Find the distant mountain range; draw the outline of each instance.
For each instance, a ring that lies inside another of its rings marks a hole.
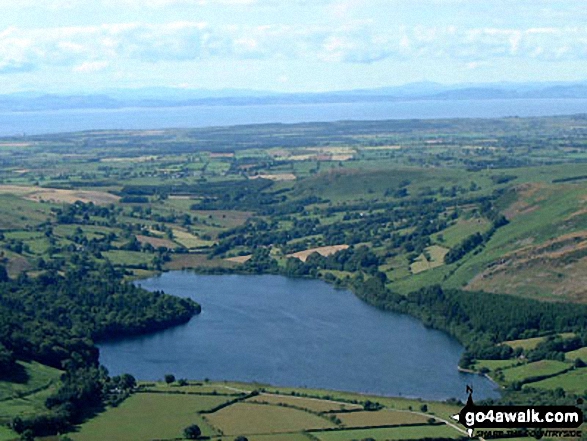
[[[29,111],[75,109],[112,109],[134,107],[146,107],[213,106],[219,105],[226,106],[253,105],[343,103],[424,100],[480,100],[503,99],[587,99],[587,81],[568,83],[499,83],[446,85],[430,82],[412,83],[403,86],[314,93],[281,93],[240,89],[207,90],[203,89],[159,88],[124,89],[111,89],[92,94],[49,94],[37,92],[28,92],[0,95],[0,111]]]

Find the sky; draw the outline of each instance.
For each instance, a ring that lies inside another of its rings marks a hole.
[[[587,1],[583,0],[0,0],[0,94],[31,90],[58,93],[92,93],[112,88],[172,87],[196,89],[248,89],[285,92],[313,92],[394,86],[413,82],[430,81],[448,84],[465,83],[574,81],[587,80]]]

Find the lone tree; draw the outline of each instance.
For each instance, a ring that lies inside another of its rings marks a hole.
[[[174,382],[175,382],[175,376],[172,374],[166,374],[164,377],[164,381],[169,385]]]
[[[201,430],[198,425],[194,424],[189,426],[184,429],[184,437],[187,439],[198,439],[201,435]]]

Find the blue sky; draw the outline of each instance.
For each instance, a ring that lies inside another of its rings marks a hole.
[[[112,87],[130,88],[159,86],[214,89],[239,88],[293,92],[338,90],[390,86],[419,81],[434,81],[443,83],[524,81],[564,81],[587,80],[587,1],[583,0],[0,0],[0,93],[33,90],[53,92],[93,92]]]

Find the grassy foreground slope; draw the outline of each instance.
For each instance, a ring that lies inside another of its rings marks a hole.
[[[45,400],[58,389],[62,372],[56,369],[34,362],[18,362],[18,369],[10,377],[0,380],[0,440],[12,440],[16,438],[17,434],[5,426],[17,416],[35,415],[46,411]]]

